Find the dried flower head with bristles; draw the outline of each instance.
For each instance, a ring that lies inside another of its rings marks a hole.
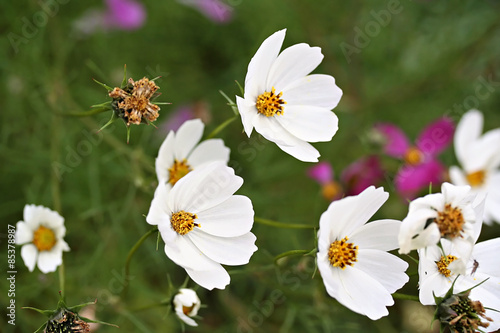
[[[112,106],[116,114],[126,122],[127,126],[131,124],[139,124],[142,122],[148,123],[153,122],[158,118],[160,108],[158,105],[151,103],[151,100],[159,95],[156,91],[160,88],[155,83],[155,82],[144,77],[136,82],[131,78],[128,79],[128,84],[122,88],[115,87],[112,91],[109,92],[109,96],[113,99]]]

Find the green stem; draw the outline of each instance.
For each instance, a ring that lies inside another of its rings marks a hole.
[[[57,114],[64,116],[81,117],[85,117],[90,116],[112,110],[110,107],[98,107],[87,111],[73,111],[69,112],[59,113]]]
[[[206,139],[210,139],[214,137],[226,127],[236,119],[238,118],[238,115],[234,115],[234,116],[228,119],[221,124],[212,131],[206,138]]]
[[[410,300],[419,302],[419,298],[418,296],[410,295],[399,293],[393,293],[392,296],[395,300],[396,299]]]
[[[316,229],[317,227],[309,225],[303,224],[291,224],[274,221],[272,220],[255,217],[254,220],[257,223],[274,227],[280,228],[301,229]]]
[[[64,260],[58,268],[59,283],[59,287],[62,299],[65,300],[65,271]]]
[[[158,231],[158,227],[156,225],[155,227],[144,234],[137,242],[132,248],[129,252],[127,256],[125,266],[124,287],[122,293],[123,297],[125,297],[127,293],[128,289],[129,282],[130,276],[129,277],[130,267],[130,263],[132,258],[135,253],[146,239],[151,235],[157,231]]]
[[[307,255],[312,254],[316,252],[316,249],[312,249],[314,250],[292,250],[282,253],[278,255],[274,258],[274,263],[277,264],[278,260],[282,258],[290,256]]]

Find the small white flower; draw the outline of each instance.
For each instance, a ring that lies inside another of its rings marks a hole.
[[[481,229],[482,223],[482,213],[484,206],[484,200],[478,202],[474,202],[476,196],[471,193],[469,186],[457,186],[447,183],[443,183],[441,189],[442,193],[430,194],[412,201],[409,206],[409,211],[407,216],[402,222],[399,238],[400,253],[408,253],[412,250],[424,248],[428,246],[436,245],[440,239],[444,238],[452,241],[461,252],[460,257],[467,261],[474,243],[474,235]]]
[[[25,205],[23,213],[24,221],[18,221],[16,228],[16,244],[23,245],[21,249],[21,257],[31,273],[37,265],[42,273],[47,273],[55,271],[58,266],[62,264],[62,252],[71,250],[63,238],[66,232],[64,225],[64,218],[54,211],[42,206],[30,205]]]
[[[445,295],[455,281],[453,290],[454,294],[473,288],[469,296],[470,300],[479,300],[486,309],[486,316],[493,318],[487,331],[495,331],[500,328],[500,313],[491,309],[500,310],[500,261],[497,256],[500,251],[500,237],[476,244],[468,261],[463,260],[453,243],[445,239],[441,240],[442,249],[437,245],[419,250],[419,298],[421,303],[425,305],[435,305],[433,294],[439,298]]]
[[[191,172],[181,179],[171,189],[164,183],[160,183],[156,191],[146,220],[149,224],[157,225],[165,244],[165,253],[173,261],[184,268],[193,281],[205,288],[210,290],[214,288],[224,289],[230,282],[229,273],[220,265],[242,265],[248,263],[251,256],[258,248],[254,245],[256,238],[250,231],[252,227],[254,212],[250,199],[240,195],[232,195],[242,186],[243,180],[234,174],[234,170],[226,166],[221,162],[213,162]]]
[[[394,220],[380,220],[368,223],[367,222],[388,198],[388,193],[381,188],[376,189],[371,186],[358,195],[332,202],[326,212],[322,214],[320,221],[317,261],[320,272],[328,294],[353,311],[368,316],[371,320],[376,320],[388,314],[387,306],[393,305],[394,301],[391,294],[403,286],[409,279],[405,272],[408,267],[407,263],[399,258],[387,252],[398,248],[397,237],[401,222]]]
[[[457,127],[454,137],[454,146],[456,155],[462,169],[456,166],[450,168],[450,178],[452,182],[457,185],[470,185],[472,189],[471,193],[476,193],[481,196],[486,196],[484,212],[484,222],[490,225],[492,221],[500,222],[500,128],[489,131],[481,135],[483,128],[483,114],[477,110],[469,110],[461,119]]]
[[[204,125],[200,119],[187,120],[178,130],[177,133],[170,131],[160,148],[156,162],[156,171],[159,182],[166,182],[169,186],[174,184],[185,175],[191,171],[207,163],[215,161],[222,161],[228,163],[230,151],[221,139],[212,139],[206,140],[198,144],[203,134]]]
[[[191,317],[196,316],[201,305],[201,301],[194,290],[185,288],[181,288],[178,292],[173,299],[174,310],[179,318],[185,323],[190,326],[199,326]]]
[[[335,80],[332,76],[316,74],[307,75],[319,65],[323,58],[320,47],[311,47],[304,43],[293,45],[279,54],[287,30],[280,30],[269,37],[264,41],[250,62],[245,80],[245,87],[244,98],[237,96],[236,100],[246,134],[250,137],[253,128],[268,140],[275,142],[282,150],[300,160],[310,162],[317,162],[320,154],[309,142],[319,142],[330,141],[338,128],[338,117],[330,110],[336,107],[342,95],[341,89],[335,85]]]

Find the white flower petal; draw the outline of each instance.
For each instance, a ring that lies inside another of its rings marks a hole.
[[[500,253],[500,238],[496,238],[478,243],[474,246],[473,252],[471,258],[471,263],[475,260],[477,261],[478,265],[476,269],[476,273],[483,273],[491,276],[500,277],[500,266],[498,256]],[[471,271],[468,272],[470,275]]]
[[[28,225],[28,224],[23,221],[19,221],[16,225],[16,232],[15,236],[17,245],[21,245],[32,242],[33,238],[33,231]]]
[[[449,176],[452,183],[459,186],[469,185],[466,176],[462,170],[456,166],[451,166],[449,170]]]
[[[25,264],[30,272],[32,272],[33,271],[36,264],[38,253],[38,251],[35,245],[31,244],[27,244],[21,247],[21,256]]]
[[[230,282],[230,277],[226,270],[218,263],[213,262],[213,267],[209,270],[195,270],[186,268],[186,271],[192,280],[199,285],[207,290],[211,290],[215,288],[220,289],[224,289]]]
[[[342,90],[335,84],[335,80],[332,76],[321,74],[313,74],[297,79],[286,87],[283,91],[282,99],[289,105],[298,105],[322,107],[331,110],[337,106],[342,96]]]
[[[271,91],[271,87],[275,87],[277,92],[284,90],[290,83],[307,75],[321,63],[323,56],[319,47],[311,47],[307,44],[301,43],[290,46],[281,52],[270,68],[265,87],[266,91]]]
[[[56,212],[44,207],[45,209],[41,212],[40,217],[40,224],[44,226],[53,230],[58,236],[59,237],[65,236],[64,218],[61,216]]]
[[[289,132],[300,140],[311,142],[330,141],[338,129],[338,117],[330,110],[321,107],[292,105],[286,105],[284,109],[284,114],[276,117],[277,121]]]
[[[342,283],[343,288],[339,289],[340,293],[335,298],[341,303],[353,311],[367,316],[373,320],[377,320],[384,316],[388,316],[388,311],[386,307],[395,304],[390,294],[381,283],[370,276],[366,273],[354,267],[347,267],[345,270],[335,269],[333,276]]]
[[[279,145],[290,146],[297,144],[300,140],[285,129],[279,122],[276,118],[281,116],[267,117],[258,113],[258,116],[254,118],[254,124],[256,131],[268,140],[274,142]]]
[[[160,182],[155,192],[153,200],[152,200],[148,214],[146,218],[147,223],[153,225],[166,224],[170,224],[171,212],[168,207],[167,202],[169,192],[171,188],[164,183],[165,182]]]
[[[326,228],[333,231],[330,235],[330,241],[344,238],[346,236],[351,237],[355,230],[359,228],[369,220],[388,198],[388,193],[384,191],[382,187],[376,189],[374,186],[370,186],[357,196],[351,196],[332,202],[327,210],[320,218],[320,228]],[[325,226],[335,223],[335,228]]]
[[[370,249],[365,249],[360,247],[357,258],[359,259],[354,263],[354,267],[366,273],[371,277],[381,283],[388,292],[392,294],[408,282],[409,278],[405,273],[405,272],[408,267],[408,263],[394,255],[383,251]]]
[[[208,257],[194,245],[187,235],[178,235],[173,239],[165,240],[163,230],[160,230],[162,237],[165,241],[165,245],[164,249],[167,256],[178,265],[186,269],[201,270],[211,270],[216,263]]]
[[[385,251],[390,251],[399,247],[398,241],[398,237],[401,225],[401,222],[396,220],[378,220],[365,224],[351,234],[349,238],[350,241],[359,246],[360,249],[373,249]]]
[[[285,37],[286,29],[284,29],[274,33],[263,42],[249,63],[247,74],[245,80],[245,98],[256,100],[258,95],[264,92],[266,88],[266,82],[270,68],[277,58]]]
[[[25,205],[23,212],[23,214],[24,222],[27,223],[28,227],[33,230],[37,229],[39,225],[39,220],[38,215],[42,212],[44,207],[43,206],[29,205]]]
[[[38,256],[37,265],[41,272],[46,274],[47,273],[56,271],[57,267],[62,264],[62,252],[56,248],[54,248],[50,251],[43,251],[39,252]]]
[[[255,120],[259,115],[255,106],[256,100],[250,100],[244,99],[236,95],[236,101],[239,113],[240,113],[244,130],[248,137],[251,135],[254,125],[253,126]]]
[[[214,162],[192,171],[178,181],[172,189],[168,198],[168,205],[172,212],[178,212],[182,210],[195,214],[208,208],[213,207],[225,201],[240,188],[243,182],[242,178],[234,175],[234,170],[228,167],[222,162]]]
[[[298,139],[291,145],[287,145],[277,144],[278,147],[285,152],[290,155],[301,161],[306,162],[318,162],[318,158],[320,157],[320,153],[310,144],[307,142]]]
[[[189,154],[200,140],[203,134],[204,126],[203,122],[199,119],[193,119],[185,122],[178,130],[175,136],[175,158],[180,161],[188,157]]]
[[[248,263],[252,255],[258,248],[254,245],[256,238],[252,233],[248,233],[241,236],[233,237],[217,237],[203,232],[199,229],[196,228],[185,236],[190,238],[193,244],[206,256],[216,262],[226,265],[242,265]]]
[[[227,164],[228,160],[229,162],[230,149],[225,146],[223,140],[219,139],[210,139],[202,142],[196,147],[194,149],[189,156],[188,160],[188,164],[194,169],[203,164],[215,161],[221,161]]]
[[[200,225],[199,230],[214,236],[225,237],[231,237],[240,236],[249,232],[253,226],[254,214],[252,203],[248,197],[237,195],[235,195],[218,205],[200,212],[197,214],[198,218],[195,222]]]
[[[408,253],[412,250],[420,249],[429,246],[437,244],[441,237],[438,225],[433,222],[426,226],[428,220],[433,217],[426,211],[417,212],[407,216],[402,222],[400,232],[398,237],[399,247],[399,253],[404,254]]]
[[[456,186],[452,184],[446,182],[442,184],[441,190],[445,198],[446,203],[452,204],[452,207],[459,207],[471,203],[475,196],[471,196],[470,193],[471,187],[467,185],[465,186]]]
[[[469,297],[472,301],[479,300],[486,309],[485,315],[493,320],[490,324],[487,329],[488,332],[494,332],[500,328],[500,312],[497,310],[500,309],[500,299],[498,295],[500,295],[500,281],[495,281],[495,282],[488,280],[480,286],[471,290]],[[473,285],[477,285],[477,282]]]
[[[433,292],[437,297],[441,297],[445,295],[452,285],[452,281],[446,278],[440,273],[435,273],[422,280],[419,283],[419,298],[420,302],[424,305],[435,305],[435,301],[433,296]]]
[[[179,309],[175,309],[176,315],[186,324],[193,327],[199,326],[198,325],[196,322],[196,321],[184,314],[182,309],[178,310]]]
[[[481,112],[477,110],[470,110],[462,116],[462,117],[456,128],[454,136],[454,143],[455,153],[460,164],[464,165],[464,161],[467,161],[467,156],[468,148],[470,144],[478,139],[481,134],[483,127],[483,116]]]
[[[175,155],[175,135],[173,131],[170,131],[166,138],[161,145],[158,154],[158,156],[155,161],[155,166],[157,177],[159,182],[167,182],[170,177],[168,169],[172,167],[174,163]]]

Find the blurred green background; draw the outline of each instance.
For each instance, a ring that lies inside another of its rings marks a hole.
[[[364,140],[375,121],[395,122],[413,139],[427,123],[448,113],[456,122],[465,111],[474,107],[485,112],[485,129],[500,128],[500,5],[498,1],[296,1],[233,0],[225,2],[234,9],[231,22],[217,24],[192,8],[173,1],[143,1],[148,17],[143,27],[133,31],[116,30],[85,35],[75,33],[74,24],[90,8],[104,9],[102,1],[66,1],[37,31],[13,46],[11,32],[22,38],[24,23],[43,9],[38,1],[2,2],[0,70],[1,74],[0,123],[1,187],[0,202],[2,270],[6,271],[6,226],[21,221],[24,204],[37,204],[60,210],[66,221],[66,240],[72,249],[65,256],[67,302],[71,305],[98,299],[96,317],[122,328],[100,327],[97,332],[180,332],[179,321],[163,307],[136,311],[167,298],[167,273],[177,287],[184,281],[185,271],[171,262],[161,249],[156,252],[154,236],[147,239],[131,263],[132,282],[126,299],[120,298],[122,273],[127,252],[150,227],[145,220],[156,184],[153,161],[167,132],[163,124],[179,105],[199,104],[207,120],[206,134],[233,114],[218,89],[232,96],[240,93],[234,81],[244,82],[247,65],[262,41],[277,30],[288,28],[284,47],[303,42],[321,47],[325,58],[315,72],[333,75],[344,94],[336,111],[341,127],[331,142],[316,144],[324,160],[331,162],[337,172],[372,149]],[[375,322],[349,311],[327,295],[318,273],[312,280],[314,261],[311,257],[291,257],[273,267],[273,257],[288,250],[315,248],[313,231],[285,230],[254,224],[259,249],[246,267],[228,267],[233,279],[225,290],[197,290],[204,305],[198,328],[186,328],[190,332],[425,332],[429,327],[431,310],[410,302],[397,300],[388,317]],[[231,149],[231,164],[245,181],[239,193],[251,197],[257,216],[285,222],[316,225],[328,204],[321,196],[319,186],[304,174],[311,165],[296,160],[254,133],[249,140],[242,132],[241,121],[234,122],[219,135]],[[126,145],[126,129],[122,122],[116,122],[101,136],[94,133],[109,119],[110,113],[84,118],[63,116],[67,112],[88,110],[91,105],[108,101],[106,91],[92,81],[92,77],[113,87],[121,83],[124,63],[132,78],[163,76],[157,82],[163,95],[157,100],[173,103],[162,106],[156,126],[133,126],[130,143]],[[19,307],[55,308],[59,287],[57,272],[44,275],[37,269],[30,274],[22,261],[18,247],[16,291],[16,326],[7,325],[5,314],[0,317],[1,332],[32,332],[44,322],[44,316]],[[395,193],[389,181],[384,186],[392,196],[375,217],[403,219],[408,207]],[[499,225],[484,228],[482,239],[500,236]],[[6,307],[8,285],[5,279],[0,279],[2,309]],[[456,163],[452,146],[440,158],[448,166]],[[399,162],[388,160],[387,180],[391,180]],[[415,275],[402,292],[417,295]],[[58,176],[54,166],[67,166]],[[484,80],[489,82],[488,89],[479,88]],[[407,272],[417,272],[412,264]]]

